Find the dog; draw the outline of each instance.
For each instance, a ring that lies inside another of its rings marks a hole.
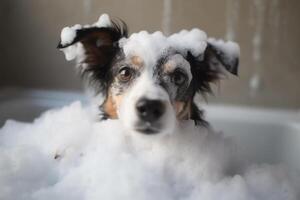
[[[67,55],[69,60],[76,58],[79,71],[82,77],[92,84],[98,94],[103,95],[105,100],[99,106],[101,113],[101,120],[110,119],[120,119],[126,129],[135,132],[146,134],[171,133],[178,121],[187,120],[194,120],[197,126],[209,126],[208,122],[204,119],[203,112],[196,104],[194,98],[197,93],[204,95],[211,92],[210,85],[229,73],[237,76],[239,61],[239,46],[233,42],[228,42],[207,38],[205,33],[198,29],[194,29],[190,31],[185,30],[167,37],[160,32],[149,33],[145,31],[128,35],[127,25],[121,20],[112,20],[104,13],[94,25],[81,26],[77,25],[68,29],[73,36],[63,40],[63,33],[57,48],[64,51],[73,48],[72,52]]]

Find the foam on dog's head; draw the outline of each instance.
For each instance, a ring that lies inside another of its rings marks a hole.
[[[147,61],[149,65],[154,65],[161,55],[165,53],[169,50],[177,51],[186,57],[188,51],[192,53],[193,56],[198,57],[203,53],[205,49],[207,44],[206,39],[207,41],[206,33],[198,29],[192,29],[191,31],[183,30],[168,37],[164,35],[160,32],[149,33],[145,31],[140,31],[142,32],[132,34],[129,38],[123,38],[120,42],[120,46],[123,50],[126,56],[138,55],[143,57]]]

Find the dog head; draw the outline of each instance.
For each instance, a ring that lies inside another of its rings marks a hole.
[[[120,119],[126,128],[133,131],[147,134],[171,132],[178,120],[190,119],[202,125],[206,124],[201,112],[194,103],[194,97],[197,92],[203,94],[211,91],[210,84],[218,80],[227,72],[237,75],[239,51],[238,45],[232,42],[225,42],[212,39],[207,39],[206,34],[198,29],[194,29],[190,31],[182,31],[167,37],[160,32],[156,32],[151,34],[144,31],[132,34],[129,38],[125,22],[118,23],[111,21],[107,15],[102,15],[96,24],[84,27],[77,25],[71,28],[65,28],[62,32],[62,37],[58,48],[66,52],[66,58],[70,60],[76,58],[80,73],[96,88],[98,93],[102,93],[105,97],[105,101],[100,105],[104,118]]]

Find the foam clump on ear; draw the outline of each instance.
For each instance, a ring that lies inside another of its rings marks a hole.
[[[64,27],[61,32],[61,40],[60,44],[63,46],[67,45],[72,43],[77,35],[76,33],[78,29],[79,30],[84,28],[99,27],[97,28],[103,27],[107,27],[111,26],[111,21],[108,15],[107,14],[103,14],[99,17],[98,21],[91,25],[87,25],[89,24],[83,26],[79,24],[69,27]]]
[[[97,28],[104,27],[110,27],[112,24],[110,18],[108,14],[103,14],[99,17],[98,21],[93,24],[92,27],[99,27]]]
[[[65,56],[65,59],[68,61],[70,61],[76,58],[80,59],[84,57],[84,49],[82,45],[83,44],[78,43],[74,44],[65,48],[61,49],[61,52],[62,50]]]
[[[240,54],[240,48],[238,44],[234,42],[230,41],[225,41],[220,39],[218,40],[214,38],[208,38],[208,42],[219,49],[227,54],[229,58],[230,59],[232,60],[236,58],[239,58]]]
[[[96,113],[91,109],[83,107],[79,101],[63,108],[48,111],[31,123],[22,123],[8,120],[0,132],[0,199],[10,200],[21,199],[31,200],[74,199],[83,200],[98,199],[145,200],[160,199],[169,200],[173,199],[190,200],[198,199],[213,200],[225,199],[232,200],[297,200],[297,191],[289,178],[288,171],[284,167],[272,165],[254,166],[243,168],[239,174],[229,175],[225,173],[228,164],[235,161],[230,157],[233,153],[231,141],[219,134],[212,132],[200,127],[195,127],[193,122],[183,122],[173,134],[157,135],[146,135],[126,132],[118,120],[95,121]]]
[[[59,48],[64,52],[66,60],[70,61],[76,58],[81,58],[83,55],[84,49],[83,51],[82,45],[78,45],[78,43],[72,44],[77,35],[77,31],[81,29],[87,28],[98,27],[98,28],[105,27],[109,27],[112,25],[108,14],[102,14],[99,18],[97,22],[96,22],[91,25],[88,24],[84,25],[77,24],[73,26],[69,27],[64,27],[61,32],[61,36],[60,41]]]
[[[83,27],[79,24],[77,24],[71,27],[64,27],[61,32],[61,45],[64,46],[72,43],[74,40],[76,36],[76,31],[82,28]]]

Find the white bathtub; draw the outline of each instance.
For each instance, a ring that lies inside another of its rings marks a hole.
[[[239,153],[247,159],[251,163],[268,163],[272,164],[277,163],[282,163],[300,171],[300,112],[283,110],[263,109],[244,107],[237,107],[218,105],[214,105],[210,106],[205,106],[208,121],[210,121],[216,130],[220,130],[224,132],[224,135],[233,136],[237,142]]]
[[[203,106],[206,111],[208,120],[216,130],[222,130],[226,136],[235,136],[240,154],[245,157],[251,163],[283,163],[295,169],[300,170],[300,114],[295,111],[261,109],[255,108],[237,107],[218,105]],[[45,91],[29,90],[25,91],[8,89],[0,91],[0,128],[7,119],[14,119],[22,121],[31,121],[45,110],[56,107],[60,107],[76,100],[86,101],[83,94],[71,92],[61,92]]]

